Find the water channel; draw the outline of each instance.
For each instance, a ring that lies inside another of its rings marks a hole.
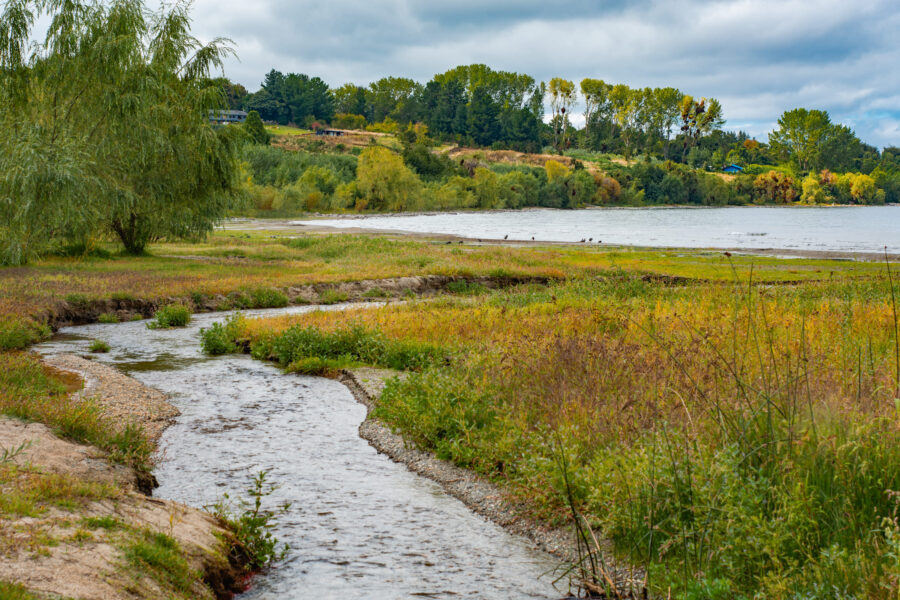
[[[318,599],[471,598],[559,598],[566,595],[551,586],[553,559],[468,510],[461,502],[445,494],[436,483],[415,475],[378,453],[357,435],[366,411],[342,384],[328,379],[284,374],[276,367],[241,355],[210,358],[200,352],[198,330],[224,318],[227,313],[198,314],[186,329],[148,330],[145,322],[98,324],[62,329],[55,339],[35,348],[43,354],[70,353],[85,355],[91,339],[103,339],[112,351],[95,359],[115,366],[142,382],[167,393],[182,414],[161,438],[156,476],[161,484],[153,495],[197,506],[210,505],[227,493],[240,496],[257,472],[268,469],[270,479],[280,486],[268,500],[293,503],[282,519],[275,534],[292,546],[287,560],[254,580],[253,588],[239,597],[249,600],[314,598]],[[314,310],[315,306],[246,312],[247,316]]]

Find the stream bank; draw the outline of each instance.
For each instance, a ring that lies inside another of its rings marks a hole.
[[[325,283],[316,283],[264,289],[284,294],[289,305],[332,304],[350,302],[381,302],[394,299],[408,299],[410,295],[421,297],[429,297],[444,293],[455,284],[475,285],[491,289],[498,289],[525,283],[546,284],[550,281],[547,277],[463,276],[426,275],[393,278]],[[55,307],[45,314],[35,316],[39,322],[46,323],[55,331],[63,327],[97,323],[101,315],[113,315],[121,322],[149,318],[162,306],[178,303],[190,306],[193,313],[206,313],[236,309],[265,309],[269,306],[256,306],[246,294],[247,290],[235,290],[227,294],[203,295],[155,298],[134,298],[126,295],[115,299],[80,299],[58,300]],[[213,260],[207,257],[198,257],[194,260]]]
[[[241,589],[245,571],[233,551],[232,536],[213,515],[181,503],[148,496],[153,480],[130,468],[109,462],[105,453],[95,447],[61,439],[45,425],[0,416],[0,447],[10,452],[0,464],[0,489],[6,497],[0,527],[0,576],[6,582],[18,584],[37,593],[91,600],[122,600],[138,598],[183,597],[212,599],[228,598]],[[105,417],[119,424],[140,424],[154,444],[179,412],[163,395],[106,365],[71,355],[55,355],[44,361],[53,368],[77,374],[86,382],[78,397],[91,400]]]
[[[197,314],[186,329],[148,330],[144,323],[96,324],[63,330],[54,340],[36,347],[43,355],[83,353],[94,338],[108,342],[111,351],[96,358],[163,392],[181,413],[162,435],[155,474],[160,484],[154,495],[193,506],[208,506],[226,494],[240,498],[253,476],[265,469],[269,480],[279,486],[266,501],[269,506],[291,501],[291,509],[280,518],[274,534],[292,547],[285,562],[253,579],[253,587],[241,597],[249,600],[275,598],[408,598],[413,596],[506,599],[515,597],[554,600],[566,594],[550,584],[559,561],[473,512],[431,480],[418,476],[381,454],[358,435],[367,412],[342,383],[324,378],[285,374],[278,368],[245,355],[203,356],[199,345],[198,330],[224,318],[219,314]],[[283,309],[245,312],[248,316],[295,313],[324,307],[292,307]]]

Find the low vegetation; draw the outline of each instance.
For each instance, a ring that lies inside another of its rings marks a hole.
[[[861,283],[842,279],[791,286],[685,284],[672,287],[625,276],[616,280],[585,280],[334,315],[326,312],[244,321],[236,335],[260,358],[274,358],[283,365],[344,355],[368,364],[402,368],[378,353],[347,352],[338,339],[378,340],[378,347],[398,343],[418,356],[407,359],[411,374],[388,384],[374,413],[424,448],[504,484],[511,493],[528,501],[533,515],[558,524],[569,519],[569,500],[623,560],[647,567],[650,590],[680,598],[783,598],[895,597],[900,576],[895,547],[898,537],[896,491],[900,485],[900,437],[895,426],[900,374],[891,281],[884,277]]]
[[[181,304],[171,304],[160,309],[155,313],[154,320],[147,324],[147,327],[151,329],[166,329],[178,327],[184,327],[191,321],[191,310],[188,306]]]
[[[305,284],[331,284],[357,280],[433,275],[461,277],[546,278],[613,276],[620,272],[653,276],[729,281],[734,269],[745,278],[753,268],[755,281],[822,280],[838,272],[844,277],[868,278],[880,272],[876,263],[805,259],[787,260],[736,255],[729,263],[720,253],[686,250],[673,252],[584,246],[525,248],[490,246],[452,245],[379,236],[351,235],[312,235],[290,238],[279,232],[253,232],[218,232],[203,244],[168,243],[151,246],[149,255],[137,257],[49,257],[25,267],[0,270],[0,347],[24,347],[49,335],[46,325],[74,311],[88,315],[107,312],[109,301],[133,316],[141,302],[163,304],[176,300],[197,305],[211,302],[220,310],[282,305],[284,289]],[[340,290],[321,298],[326,302],[341,301]]]
[[[101,340],[93,340],[89,347],[89,351],[93,353],[105,353],[109,352],[110,348],[109,344]]]
[[[267,481],[268,472],[262,471],[255,476],[251,486],[247,491],[247,496],[250,500],[242,499],[234,506],[230,497],[226,494],[222,500],[214,505],[213,510],[216,515],[227,523],[237,542],[234,551],[242,554],[248,571],[260,571],[285,558],[290,548],[287,544],[280,544],[271,530],[276,526],[278,517],[289,509],[290,504],[286,503],[273,509],[263,506],[264,501],[277,487]]]
[[[106,451],[111,460],[128,465],[140,472],[149,472],[151,465],[152,446],[138,427],[116,423],[104,417],[98,407],[88,399],[75,399],[68,394],[79,384],[66,375],[50,370],[41,363],[38,357],[29,353],[13,352],[0,352],[0,414],[48,425],[60,437],[94,445]]]

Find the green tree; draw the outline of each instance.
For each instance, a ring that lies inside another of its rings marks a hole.
[[[499,139],[500,125],[498,118],[500,112],[498,107],[485,88],[480,87],[475,90],[467,112],[468,132],[477,144],[484,146],[488,146]]]
[[[243,125],[245,130],[248,135],[255,143],[262,144],[268,144],[270,140],[269,134],[266,130],[258,112],[253,110],[251,110],[247,115],[246,119]]]
[[[678,120],[681,114],[681,102],[684,95],[678,90],[671,87],[654,89],[655,102],[655,106],[658,113],[659,123],[661,127],[661,134],[664,138],[663,155],[665,159],[669,159],[669,146],[674,127]]]
[[[213,129],[208,122],[208,112],[225,107],[223,89],[208,77],[229,51],[226,39],[204,45],[191,36],[188,3],[178,3],[169,10],[151,13],[140,0],[114,0],[107,3],[53,2],[14,0],[6,3],[0,21],[0,185],[0,252],[5,263],[21,263],[33,254],[55,244],[81,241],[113,231],[129,252],[140,253],[148,242],[162,237],[203,235],[223,216],[236,196],[238,128]],[[50,26],[43,45],[30,45],[35,18],[49,12]]]
[[[815,167],[819,158],[820,146],[825,140],[832,126],[828,113],[820,110],[809,110],[802,107],[784,112],[778,121],[778,128],[769,134],[769,142],[772,150],[780,159],[792,161],[800,171],[805,172]]]
[[[336,113],[362,115],[366,115],[366,92],[365,88],[351,83],[347,83],[332,91]]]

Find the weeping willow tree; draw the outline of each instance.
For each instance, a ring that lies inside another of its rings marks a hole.
[[[223,91],[209,77],[231,50],[223,38],[204,45],[192,36],[187,2],[151,13],[140,0],[114,0],[102,3],[71,0],[6,1],[0,22],[0,262],[19,265],[40,252],[65,244],[83,244],[107,236],[116,236],[130,253],[141,253],[149,242],[166,237],[192,237],[207,234],[236,198],[237,131],[212,129],[208,122],[209,111],[224,107]],[[43,14],[52,17],[44,42],[32,43],[35,20]]]

